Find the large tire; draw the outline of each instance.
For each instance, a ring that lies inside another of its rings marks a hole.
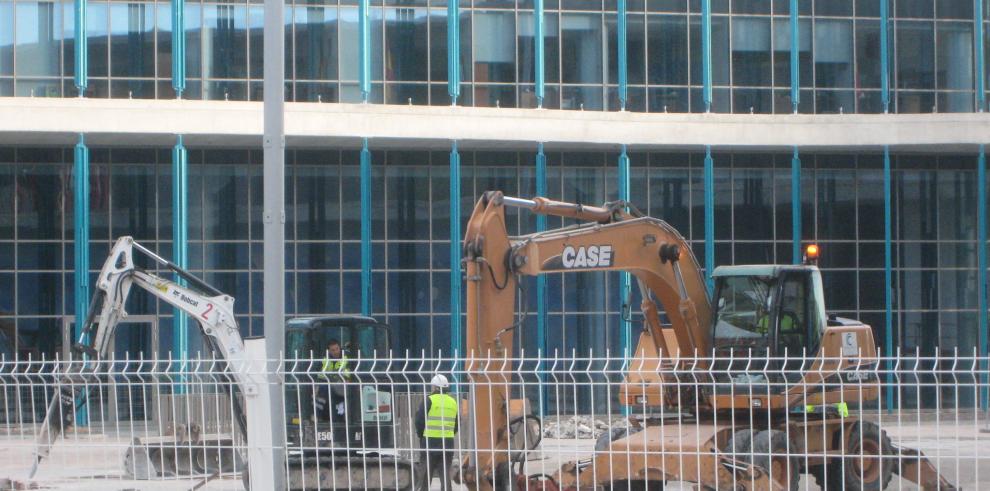
[[[764,430],[753,436],[752,445],[752,463],[761,466],[769,472],[771,478],[788,490],[798,490],[800,474],[800,467],[798,459],[792,455],[791,446],[785,432],[778,430]]]
[[[885,459],[881,456],[892,454],[892,445],[888,435],[873,422],[861,421],[854,425],[843,447],[844,458],[833,460],[826,469],[829,487],[841,485],[845,491],[881,491],[886,488],[893,476],[893,459]]]

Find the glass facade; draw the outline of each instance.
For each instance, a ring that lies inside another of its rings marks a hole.
[[[896,346],[908,351],[969,350],[977,345],[976,156],[894,155],[893,160],[894,329]],[[72,148],[8,148],[0,149],[0,322],[4,353],[50,357],[64,348],[62,333],[73,307]],[[447,152],[390,150],[373,154],[373,315],[394,327],[394,348],[413,352],[449,349],[449,169]],[[358,151],[349,149],[328,151],[290,150],[287,161],[287,314],[296,315],[360,312],[360,228]],[[829,311],[872,324],[881,343],[884,338],[884,270],[882,156],[874,154],[802,154],[803,239],[820,243]],[[189,193],[189,269],[236,298],[235,311],[244,334],[261,335],[262,285],[261,152],[257,150],[190,150]],[[716,264],[791,262],[791,154],[715,154]],[[139,150],[91,149],[91,273],[95,275],[116,236],[130,235],[168,256],[171,250],[171,185],[169,149]],[[618,274],[596,272],[548,276],[547,348],[564,352],[608,349],[620,353]],[[631,198],[645,213],[668,220],[690,240],[700,261],[704,258],[703,154],[631,153]],[[599,203],[617,198],[617,154],[605,152],[549,152],[548,156],[547,195],[581,203]],[[476,196],[491,188],[526,197],[535,194],[534,153],[519,151],[462,151],[461,190],[462,221],[468,218]],[[127,308],[130,315],[158,317],[162,352],[170,350],[171,308],[137,294]],[[509,211],[510,232],[527,233],[536,229],[533,215]],[[534,314],[524,325],[523,348],[536,350]],[[535,306],[535,280],[527,279],[528,305]],[[548,227],[564,226],[565,220],[550,218]]]
[[[712,110],[716,112],[791,113],[792,72],[797,72],[801,113],[882,113],[881,0],[809,0],[799,2],[797,39],[792,39],[789,0],[714,0],[711,15]],[[450,105],[446,86],[449,43],[459,42],[463,105],[490,107],[536,107],[535,17],[531,0],[461,0],[459,40],[448,39],[446,0],[372,0],[370,6],[371,103]],[[971,1],[890,0],[888,65],[892,113],[973,112],[976,108],[977,71],[974,6]],[[631,0],[626,18],[628,63],[628,110],[642,112],[704,112],[700,0]],[[138,98],[175,98],[171,83],[171,19],[169,2],[89,0],[88,5],[89,97]],[[618,110],[618,17],[614,2],[578,0],[546,1],[544,29],[546,108]],[[263,6],[257,1],[241,2],[185,1],[186,99],[261,100]],[[286,54],[287,98],[292,101],[360,102],[358,12],[355,0],[313,0],[286,4]],[[0,0],[0,96],[76,96],[73,80],[74,11],[72,1]],[[791,46],[796,44],[798,67],[791,67]],[[984,46],[990,37],[984,27]]]

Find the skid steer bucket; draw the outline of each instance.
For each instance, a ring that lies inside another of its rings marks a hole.
[[[294,490],[337,489],[352,489],[355,483],[361,483],[361,489],[369,491],[412,491],[416,484],[415,479],[421,474],[413,469],[414,464],[408,460],[397,457],[372,453],[366,454],[322,452],[318,455],[314,454],[290,457],[288,472],[289,489]]]
[[[144,480],[180,477],[185,478],[214,476],[220,474],[230,474],[240,472],[245,468],[245,464],[234,447],[232,439],[226,438],[207,439],[196,442],[183,442],[173,438],[163,437],[138,437],[133,440],[131,446],[125,451],[124,472],[129,479]]]

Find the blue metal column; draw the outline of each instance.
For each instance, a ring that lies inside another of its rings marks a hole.
[[[459,0],[448,0],[448,5],[447,18],[448,22],[447,29],[447,37],[448,47],[447,51],[448,61],[448,92],[451,101],[451,105],[456,105],[460,92],[460,69],[459,48],[460,42],[459,19]]]
[[[618,0],[617,7],[618,60],[618,95],[620,106],[620,110],[624,111],[626,109],[627,97],[627,80],[628,64],[627,41],[627,4],[626,0]],[[620,173],[621,171],[621,162],[620,164]]]
[[[982,112],[986,110],[986,83],[985,60],[984,37],[984,19],[983,4],[984,0],[974,0],[974,10],[975,14],[974,19],[975,26],[974,33],[976,68],[975,72],[976,76],[977,102],[977,112]]]
[[[987,270],[987,219],[986,162],[985,145],[981,144],[979,148],[977,181],[978,181],[978,278],[978,293],[979,323],[978,327],[979,351],[980,358],[984,358],[980,368],[982,374],[981,407],[985,409],[990,407],[987,388],[987,365],[985,361],[990,345],[990,331],[988,327]]]
[[[711,13],[710,0],[702,0],[702,61],[703,65],[702,69],[703,79],[703,95],[706,112],[710,112],[712,104],[712,82],[711,49]]]
[[[358,18],[359,28],[359,83],[362,96],[362,102],[368,102],[370,95],[370,47],[370,23],[369,0],[359,0]]]
[[[456,140],[453,141],[449,159],[449,168],[450,180],[449,184],[450,206],[449,210],[450,220],[450,301],[451,317],[450,321],[451,339],[451,352],[456,358],[462,351],[461,307],[461,246],[460,179],[460,159]]]
[[[73,337],[79,340],[87,314],[89,298],[89,153],[83,134],[80,134],[74,150],[74,173],[75,177],[74,222],[75,229],[74,246],[74,256],[75,326]]]
[[[880,51],[881,49],[881,78],[882,100],[884,113],[888,113],[890,104],[889,83],[889,0],[879,0],[880,4],[881,26]]]
[[[361,233],[361,310],[363,315],[368,316],[372,315],[372,247],[371,238],[372,234],[371,199],[372,182],[371,161],[371,156],[368,146],[368,139],[365,137],[360,155],[360,173]]]
[[[534,56],[535,66],[535,85],[537,104],[537,108],[542,108],[545,96],[545,48],[544,44],[545,30],[544,5],[544,0],[534,0],[534,36],[535,52]]]
[[[171,0],[172,30],[171,36],[172,44],[172,84],[177,99],[181,99],[186,86],[185,62],[186,58],[184,22],[184,0]]]
[[[537,275],[536,282],[537,314],[537,337],[538,355],[541,360],[547,354],[546,335],[547,313],[546,302],[547,286],[546,275]],[[535,190],[537,196],[547,196],[547,166],[543,143],[539,143],[535,160],[536,168],[536,175]],[[549,395],[544,390],[546,379],[546,372],[541,369],[540,374],[539,416],[543,418],[549,405]],[[541,232],[547,230],[547,220],[544,214],[536,214],[536,231]]]
[[[173,260],[181,268],[188,268],[188,158],[182,135],[177,135],[176,143],[172,150],[172,199]],[[173,323],[173,352],[180,363],[184,361],[188,354],[188,318],[182,310],[175,307]],[[186,283],[182,278],[176,277],[176,281],[182,284]]]
[[[74,0],[74,37],[75,41],[74,48],[74,60],[75,64],[74,77],[74,84],[77,89],[79,97],[83,97],[88,85],[88,45],[87,22],[87,0]]]
[[[75,178],[74,201],[74,227],[75,232],[74,243],[74,305],[75,325],[73,338],[81,343],[87,341],[81,337],[86,319],[90,294],[89,289],[89,259],[90,255],[89,244],[90,209],[89,204],[89,152],[85,142],[83,134],[79,134],[78,142],[74,150],[74,172]],[[76,411],[76,424],[85,426],[88,422],[88,412],[85,405]]]
[[[798,113],[800,101],[799,58],[800,41],[799,30],[798,0],[790,0],[790,24],[791,48],[790,53],[791,95],[793,113]],[[795,147],[795,155],[797,151]]]
[[[792,260],[793,264],[800,264],[802,261],[802,225],[801,176],[801,164],[798,147],[796,145],[793,149],[793,154],[791,164],[791,185],[792,191],[791,195],[792,205]]]
[[[627,202],[630,202],[630,160],[627,154],[627,146],[622,144],[622,148],[618,163],[618,200]],[[632,340],[631,329],[631,323],[622,316],[620,327],[620,339],[624,357],[630,356],[634,348],[631,344]],[[629,297],[631,290],[631,276],[627,271],[620,273],[620,301],[625,302]]]
[[[896,354],[893,348],[893,316],[892,307],[893,301],[892,278],[892,219],[891,168],[889,146],[884,145],[884,166],[883,170],[884,192],[885,254],[885,309],[886,313],[885,324],[885,342],[884,356],[890,357]],[[893,364],[888,357],[886,369],[887,373],[886,408],[888,412],[893,411],[894,389]]]
[[[706,282],[708,289],[709,296],[713,295],[713,279],[712,274],[715,266],[714,249],[715,245],[714,240],[714,171],[710,145],[706,145],[706,152],[704,162],[704,201],[705,223],[705,260]]]

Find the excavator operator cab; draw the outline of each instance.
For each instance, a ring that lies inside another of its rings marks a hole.
[[[286,349],[289,354],[285,369],[291,383],[287,383],[285,390],[289,439],[292,444],[315,448],[330,449],[390,447],[394,440],[394,425],[392,407],[392,394],[387,384],[368,374],[369,366],[375,358],[388,356],[390,348],[389,339],[389,327],[369,317],[356,315],[327,315],[315,317],[290,318],[286,326]],[[328,348],[331,343],[338,344],[342,350],[338,357],[331,354]]]
[[[714,269],[713,276],[715,281],[713,339],[716,358],[745,358],[752,356],[760,359],[790,357],[813,356],[817,351],[826,322],[821,274],[815,265],[748,265],[744,266],[724,266]]]

